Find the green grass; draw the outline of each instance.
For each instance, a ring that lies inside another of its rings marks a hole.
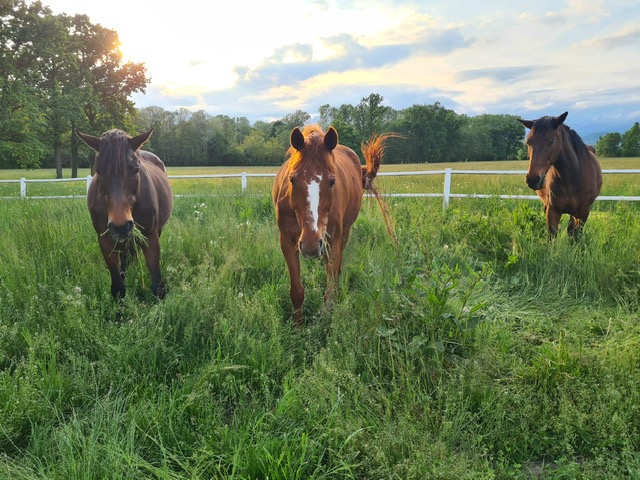
[[[144,261],[136,260],[130,267],[121,320],[109,292],[109,279],[83,199],[0,202],[0,479],[31,479],[380,478],[416,479],[541,478],[637,478],[640,474],[640,255],[640,207],[628,202],[597,206],[580,244],[572,247],[563,231],[552,245],[546,241],[541,202],[459,199],[443,212],[440,199],[389,199],[399,246],[389,240],[376,202],[367,199],[348,244],[336,300],[331,311],[323,306],[324,269],[319,262],[303,262],[306,327],[292,327],[288,277],[278,243],[273,211],[269,196],[202,197],[179,197],[162,237],[162,267],[169,294],[161,303],[153,298]],[[623,188],[634,189],[633,177],[624,176]],[[494,189],[473,176],[476,188]]]

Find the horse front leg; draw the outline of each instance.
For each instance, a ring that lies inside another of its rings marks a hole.
[[[330,250],[325,257],[326,275],[326,287],[324,297],[324,301],[328,308],[330,309],[338,282],[342,263],[344,242],[342,238],[332,238]]]
[[[562,213],[550,205],[546,207],[546,222],[548,233],[548,238],[551,242],[557,235],[558,227]]]
[[[280,234],[280,246],[288,268],[290,279],[290,297],[293,308],[293,317],[294,323],[298,326],[303,325],[303,304],[305,291],[301,281],[300,259],[297,247],[297,241],[288,239],[286,235]]]
[[[105,235],[99,235],[98,238],[99,246],[104,259],[111,276],[111,293],[114,299],[120,299],[125,297],[126,289],[124,282],[124,276],[121,271],[119,253],[116,249],[116,245],[110,237]]]
[[[142,244],[142,249],[146,262],[147,267],[150,273],[152,284],[151,286],[153,294],[159,299],[164,299],[166,292],[166,288],[161,278],[160,261],[160,244],[157,232],[153,232],[147,238],[147,242]]]

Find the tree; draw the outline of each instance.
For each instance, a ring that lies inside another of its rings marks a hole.
[[[128,131],[133,127],[129,117],[135,112],[134,104],[129,98],[134,92],[144,92],[148,83],[145,66],[141,63],[123,62],[119,38],[117,32],[91,23],[86,15],[76,15],[72,17],[65,17],[67,32],[69,36],[69,48],[74,56],[79,59],[78,72],[69,87],[76,95],[76,101],[81,105],[87,122],[91,131],[100,132],[115,126]],[[76,156],[73,151],[71,156],[72,176],[77,176],[77,167]],[[73,118],[72,129],[81,120]]]
[[[26,46],[30,41],[28,29],[30,16],[40,14],[43,9],[41,4],[26,5],[24,2],[16,0],[0,1],[0,167],[5,168],[21,167],[26,168],[38,167],[47,150],[42,138],[45,128],[45,123],[37,101],[37,92],[31,79],[33,59]]]
[[[72,175],[77,175],[77,144],[72,133],[74,127],[88,128],[94,133],[114,127],[127,129],[129,116],[134,110],[134,105],[128,98],[133,92],[144,91],[147,81],[143,64],[123,63],[117,32],[91,23],[86,15],[52,15],[50,9],[37,2],[27,6],[22,0],[4,0],[0,5],[0,106],[3,114],[0,126],[10,134],[12,144],[6,143],[0,147],[1,155],[8,152],[24,164],[40,164],[45,145],[52,147],[57,177],[62,177],[62,151],[71,143]],[[23,120],[29,116],[30,128]]]
[[[282,123],[285,124],[288,129],[291,130],[296,127],[301,128],[310,120],[311,116],[306,112],[300,110],[296,110],[296,111],[290,114],[285,115],[281,120]]]
[[[596,143],[596,154],[600,157],[617,157],[621,156],[621,141],[622,137],[619,132],[612,132],[604,135],[599,138]]]
[[[381,132],[383,128],[383,124],[391,117],[392,108],[382,105],[384,99],[380,94],[373,93],[366,97],[362,98],[359,104],[353,108],[352,119],[353,117],[353,124],[360,135],[362,139],[368,139],[373,132]]]
[[[477,116],[465,118],[464,126],[461,133],[462,138],[461,142],[463,147],[460,152],[460,160],[483,161],[509,160],[518,158],[524,134],[524,127],[517,121],[518,117],[512,115],[496,114],[485,114]]]
[[[640,156],[640,124],[636,121],[633,126],[622,135],[621,142],[621,155],[624,157],[636,157]]]
[[[392,124],[395,130],[407,139],[402,142],[395,142],[400,145],[395,146],[393,152],[401,163],[426,162],[442,162],[455,160],[455,148],[460,138],[460,129],[464,122],[463,118],[452,110],[447,109],[438,102],[432,105],[414,105],[402,111],[397,121]]]

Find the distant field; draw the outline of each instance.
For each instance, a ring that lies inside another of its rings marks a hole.
[[[531,195],[521,175],[454,175],[452,181],[452,193]],[[500,162],[469,162],[426,164],[382,165],[380,172],[430,171],[451,168],[455,170],[527,170],[527,161],[502,161]],[[394,177],[380,176],[376,182],[381,191],[387,193],[442,193],[443,183],[443,175],[427,175],[423,176],[402,176]],[[222,193],[239,193],[241,189],[240,178],[227,178],[223,179],[172,179],[175,194],[188,194],[207,195],[215,192]],[[85,178],[90,174],[89,169],[80,169],[78,175],[84,180],[75,182],[47,183],[28,183],[27,188],[27,196],[60,195],[84,195],[86,188]],[[279,167],[168,167],[168,175],[191,175],[241,173],[275,173]],[[605,178],[602,195],[640,195],[640,175],[624,174],[607,174]],[[51,179],[55,177],[55,169],[40,169],[38,170],[0,170],[0,180],[11,179]],[[640,158],[614,158],[601,160],[602,169],[640,169]],[[273,180],[269,178],[248,178],[248,191],[252,193],[269,193]],[[0,196],[19,196],[19,185],[15,183],[0,183]],[[69,175],[69,170],[65,168],[64,175]]]

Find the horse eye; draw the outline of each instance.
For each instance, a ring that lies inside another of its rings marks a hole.
[[[331,178],[329,181],[329,186],[332,187],[334,186],[336,181],[335,178]]]

